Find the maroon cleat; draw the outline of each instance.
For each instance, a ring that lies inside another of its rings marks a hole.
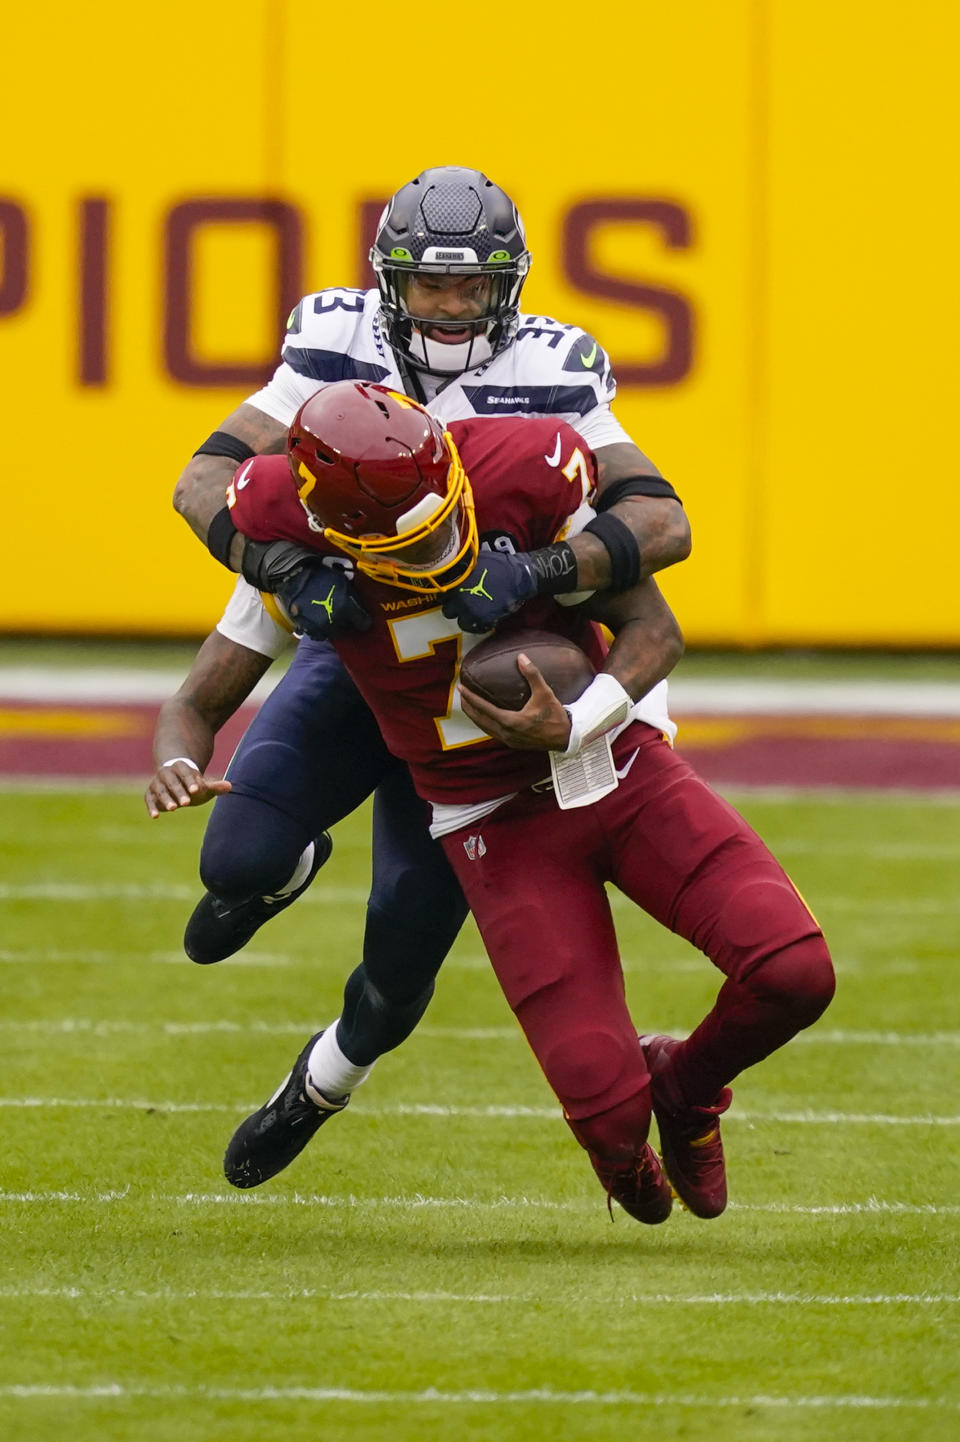
[[[608,1208],[614,1199],[634,1219],[646,1224],[655,1225],[665,1221],[670,1215],[673,1200],[670,1186],[662,1170],[659,1160],[650,1145],[646,1142],[635,1158],[627,1166],[605,1164],[592,1153],[588,1153],[597,1176],[607,1192]]]
[[[727,1188],[719,1116],[728,1109],[732,1100],[731,1088],[725,1087],[710,1105],[690,1107],[681,1095],[673,1075],[671,1059],[680,1042],[664,1035],[643,1035],[640,1040],[651,1076],[651,1095],[654,1114],[658,1124],[663,1165],[676,1194],[689,1211],[703,1219],[713,1219],[723,1212],[727,1203]]]

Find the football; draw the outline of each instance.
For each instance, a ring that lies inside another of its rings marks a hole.
[[[517,665],[517,654],[525,652],[563,704],[570,704],[579,697],[595,675],[595,667],[584,651],[572,641],[560,635],[545,631],[527,630],[489,638],[468,651],[461,664],[460,679],[466,687],[500,708],[515,711],[522,709],[530,696],[530,687]]]

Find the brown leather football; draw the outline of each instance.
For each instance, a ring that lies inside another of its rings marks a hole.
[[[585,652],[573,642],[558,634],[536,630],[525,630],[500,636],[496,635],[478,644],[466,653],[461,664],[460,676],[464,685],[498,707],[514,711],[522,709],[531,695],[529,685],[517,665],[517,655],[523,651],[537,667],[562,704],[570,704],[579,697],[595,675],[595,667]]]

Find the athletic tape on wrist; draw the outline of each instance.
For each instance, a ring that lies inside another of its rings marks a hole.
[[[597,675],[579,698],[566,708],[571,724],[571,731],[565,755],[571,756],[576,754],[585,746],[627,720],[633,699],[618,680],[609,673],[604,672]]]
[[[203,769],[192,759],[184,756],[178,756],[162,762],[158,769],[172,766],[178,762],[183,762],[192,768],[200,775]]]

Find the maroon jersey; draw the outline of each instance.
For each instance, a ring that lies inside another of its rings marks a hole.
[[[423,596],[373,580],[355,570],[352,560],[310,528],[285,456],[260,456],[241,466],[228,493],[234,525],[253,540],[290,539],[312,548],[353,574],[357,597],[374,620],[369,632],[345,634],[334,643],[347,669],[376,718],[389,750],[408,763],[417,790],[427,800],[451,804],[476,804],[523,788],[549,774],[548,753],[508,749],[473,726],[459,706],[457,683],[462,655],[484,637],[468,635],[442,613],[443,596]],[[565,422],[554,419],[493,418],[450,422],[449,428],[471,482],[481,543],[499,549],[523,551],[547,545],[563,536],[570,519],[595,488],[596,464],[590,449]],[[531,628],[552,630],[574,639],[600,668],[606,648],[599,629],[580,613],[545,597],[527,603],[519,614],[502,621],[498,632]]]

